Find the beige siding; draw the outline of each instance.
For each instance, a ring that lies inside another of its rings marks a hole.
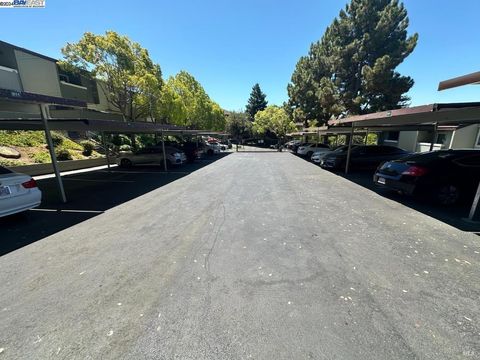
[[[24,91],[34,93],[57,97],[61,97],[61,93],[59,80],[56,63],[52,61],[23,52],[19,50],[15,50],[15,55],[22,84]]]
[[[19,102],[14,102],[7,100],[0,100],[0,118],[11,117],[15,114],[16,117],[35,118],[40,118],[40,113],[39,106],[35,104],[30,104]]]
[[[453,136],[452,144],[451,148],[454,149],[471,148],[475,148],[475,143],[478,135],[479,125],[477,124],[469,126],[456,130]]]
[[[407,151],[411,151],[412,152],[416,150],[418,132],[416,131],[401,131],[399,135],[398,146],[397,144],[398,147]]]
[[[102,111],[117,111],[119,110],[109,103],[105,94],[106,92],[105,85],[103,85],[101,81],[97,80],[97,87],[99,103],[97,104],[88,104],[88,108],[91,109]]]

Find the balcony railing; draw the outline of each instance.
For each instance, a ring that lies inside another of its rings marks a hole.
[[[15,69],[10,68],[2,66],[0,66],[0,88],[17,91],[22,91],[23,89],[22,88],[20,79],[18,71]]]
[[[73,99],[77,100],[86,101],[88,100],[88,91],[87,87],[82,86],[70,83],[64,81],[60,81],[60,84],[62,97],[69,99]]]

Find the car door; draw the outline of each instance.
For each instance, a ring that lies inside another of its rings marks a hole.
[[[448,169],[444,169],[448,171],[448,176],[452,182],[458,184],[468,191],[475,191],[480,181],[480,154],[470,154],[461,157],[451,161],[452,166]]]
[[[145,157],[145,163],[152,164],[158,164],[162,163],[163,159],[163,153],[161,148],[148,148],[148,151]]]
[[[148,162],[148,150],[146,147],[135,152],[134,156],[131,157],[132,162],[136,164],[144,164]]]

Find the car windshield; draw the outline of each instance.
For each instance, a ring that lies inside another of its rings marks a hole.
[[[4,167],[0,166],[0,174],[7,174],[12,173],[12,171]]]

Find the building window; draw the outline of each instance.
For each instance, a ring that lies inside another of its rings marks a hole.
[[[390,131],[386,133],[385,140],[390,141],[398,141],[399,139],[399,131]]]
[[[446,145],[447,138],[447,134],[438,134],[437,136],[436,143],[439,144]]]

